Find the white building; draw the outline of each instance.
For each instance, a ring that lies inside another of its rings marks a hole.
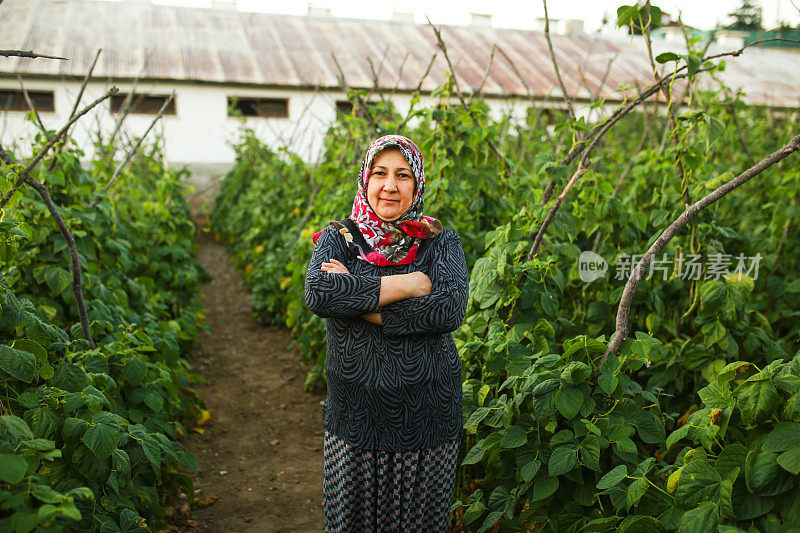
[[[0,5],[0,49],[27,50],[69,58],[65,61],[0,57],[0,141],[8,148],[35,134],[34,126],[24,120],[27,108],[17,77],[21,78],[47,128],[56,129],[67,120],[82,82],[99,47],[103,49],[83,99],[85,105],[114,85],[123,95],[105,103],[75,125],[73,137],[91,158],[91,137],[100,129],[107,134],[113,129],[123,97],[134,89],[141,97],[138,108],[124,121],[127,135],[141,135],[168,94],[175,90],[175,101],[155,129],[164,136],[167,161],[174,165],[188,165],[199,190],[225,172],[235,160],[231,143],[244,120],[267,144],[289,147],[309,161],[318,157],[323,134],[346,99],[341,77],[349,87],[369,90],[376,84],[392,98],[399,110],[406,110],[418,84],[425,95],[445,81],[448,67],[430,26],[415,24],[407,13],[398,12],[392,20],[378,21],[331,18],[326,10],[310,12],[308,17],[238,12],[233,1],[218,2],[210,9],[154,5],[147,0],[100,1],[72,0],[4,0]],[[462,92],[478,89],[496,113],[512,110],[521,114],[532,100],[542,107],[563,106],[543,32],[493,28],[486,16],[475,16],[471,26],[443,26],[442,33]],[[643,43],[633,38],[583,34],[575,21],[553,22],[553,43],[566,88],[580,108],[601,96],[609,105],[622,100],[621,85],[642,86],[651,83],[652,75]],[[798,54],[784,51],[748,49],[741,57],[730,59],[721,79],[734,88],[744,88],[748,103],[800,108]],[[655,49],[680,51],[675,43],[654,43]],[[239,109],[246,118],[231,117],[231,109]],[[487,74],[492,45],[498,46]]]

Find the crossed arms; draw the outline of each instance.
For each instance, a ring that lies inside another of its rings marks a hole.
[[[325,318],[359,317],[382,326],[385,335],[396,335],[452,332],[459,327],[463,319],[468,295],[468,274],[462,248],[458,236],[451,232],[437,239],[436,248],[429,250],[433,258],[428,275],[419,271],[406,274],[375,276],[350,274],[342,262],[348,254],[343,241],[331,230],[326,230],[318,240],[306,274],[305,291],[306,304],[312,312]]]

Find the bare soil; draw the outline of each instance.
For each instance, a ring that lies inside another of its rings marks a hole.
[[[193,509],[187,518],[196,525],[180,529],[185,532],[310,532],[323,530],[322,501],[322,402],[325,394],[304,392],[302,388],[308,367],[302,364],[297,353],[287,348],[291,338],[285,330],[260,325],[252,316],[248,290],[235,269],[224,245],[214,241],[211,235],[201,230],[197,232],[198,260],[214,279],[202,287],[202,297],[212,334],[202,333],[193,354],[193,371],[205,377],[206,383],[196,387],[212,418],[201,426],[202,435],[191,431],[185,444],[198,458],[198,473],[193,475],[197,498],[214,503]]]

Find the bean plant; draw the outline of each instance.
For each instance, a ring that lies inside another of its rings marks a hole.
[[[243,129],[234,169],[225,180],[212,221],[220,239],[228,242],[253,291],[254,313],[265,321],[289,326],[305,360],[315,363],[305,387],[324,381],[325,323],[305,309],[302,296],[303,280],[312,249],[310,234],[349,213],[362,151],[375,136],[398,132],[415,140],[426,158],[426,212],[460,233],[471,272],[469,305],[463,325],[454,334],[463,365],[464,431],[451,521],[455,531],[726,531],[788,531],[798,527],[800,453],[798,253],[793,231],[798,219],[797,184],[798,112],[746,105],[739,94],[715,80],[725,60],[709,61],[693,48],[687,54],[662,54],[653,62],[667,65],[689,87],[682,101],[669,100],[667,107],[622,87],[620,107],[592,122],[530,103],[525,119],[493,118],[480,98],[452,104],[456,89],[452,78],[433,92],[439,103],[424,106],[415,96],[410,111],[402,116],[388,103],[370,104],[367,91],[350,91],[354,111],[331,126],[318,164],[305,164],[288,150],[271,148]],[[621,300],[640,257],[693,204],[752,166],[753,179],[700,211],[663,248],[626,308],[629,336],[613,351]],[[581,260],[588,253],[604,262],[606,273],[586,280]],[[623,6],[629,20],[642,19],[641,6]],[[756,162],[786,145],[781,159]],[[606,102],[598,100],[585,109],[606,110]],[[701,88],[696,82],[701,75],[710,81]],[[656,80],[649,95],[662,91]]]

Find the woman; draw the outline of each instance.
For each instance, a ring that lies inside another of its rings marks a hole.
[[[327,320],[326,369],[328,392],[323,411],[324,439],[324,469],[323,494],[326,531],[447,531],[456,464],[462,432],[462,368],[451,334],[463,321],[468,295],[468,273],[459,236],[432,217],[423,216],[424,170],[421,152],[411,140],[398,135],[387,135],[372,142],[365,155],[358,179],[358,188],[349,219],[333,223],[315,235],[315,248],[306,274],[305,301],[311,311]]]

